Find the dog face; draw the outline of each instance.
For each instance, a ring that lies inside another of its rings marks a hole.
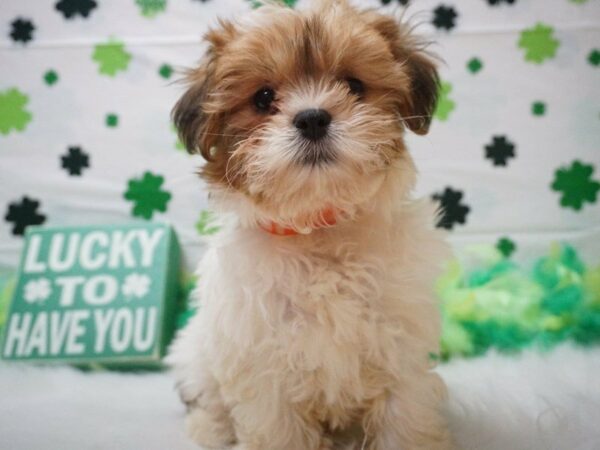
[[[434,65],[405,27],[392,18],[371,11],[360,12],[343,1],[333,0],[307,11],[297,11],[274,5],[263,6],[239,23],[223,22],[205,36],[209,47],[199,67],[188,74],[189,89],[174,107],[173,117],[181,138],[190,152],[200,152],[208,160],[201,173],[213,191],[239,194],[264,216],[280,222],[292,222],[329,207],[352,214],[356,205],[368,201],[394,165],[404,164],[407,176],[414,176],[412,163],[403,143],[404,130],[408,128],[421,135],[427,132],[437,96],[438,78]]]

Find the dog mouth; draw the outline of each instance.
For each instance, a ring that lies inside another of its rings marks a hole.
[[[303,142],[296,154],[295,160],[299,165],[313,167],[329,165],[335,163],[337,159],[337,151],[330,145],[324,142],[318,141],[320,142]]]

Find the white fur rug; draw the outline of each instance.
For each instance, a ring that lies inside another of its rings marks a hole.
[[[528,352],[517,358],[491,354],[483,358],[449,363],[440,369],[450,388],[449,415],[460,449],[503,450],[600,450],[600,348],[585,350],[564,346],[546,355]],[[13,450],[181,450],[198,448],[186,440],[182,428],[183,410],[167,374],[82,373],[67,367],[41,368],[1,363],[0,368],[0,449]]]

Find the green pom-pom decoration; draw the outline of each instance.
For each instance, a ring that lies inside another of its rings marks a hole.
[[[483,354],[492,348],[502,352],[515,352],[534,344],[545,350],[565,341],[570,341],[583,345],[600,344],[600,268],[587,268],[573,247],[566,245],[554,244],[546,255],[536,261],[530,272],[507,259],[498,246],[475,247],[466,254],[472,261],[466,264],[455,261],[448,265],[444,275],[438,280],[437,293],[440,298],[443,318],[443,333],[441,345],[441,359],[448,359],[454,356],[475,356]]]

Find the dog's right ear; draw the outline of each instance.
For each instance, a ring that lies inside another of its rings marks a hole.
[[[203,39],[208,42],[209,46],[198,67],[187,72],[185,80],[189,87],[173,108],[171,115],[181,141],[189,153],[200,153],[208,161],[212,160],[211,149],[218,146],[219,136],[222,131],[222,115],[212,98],[215,92],[216,86],[215,72],[218,64],[219,56],[228,43],[232,40],[235,34],[235,28],[230,22],[220,21],[217,29],[210,30]]]

